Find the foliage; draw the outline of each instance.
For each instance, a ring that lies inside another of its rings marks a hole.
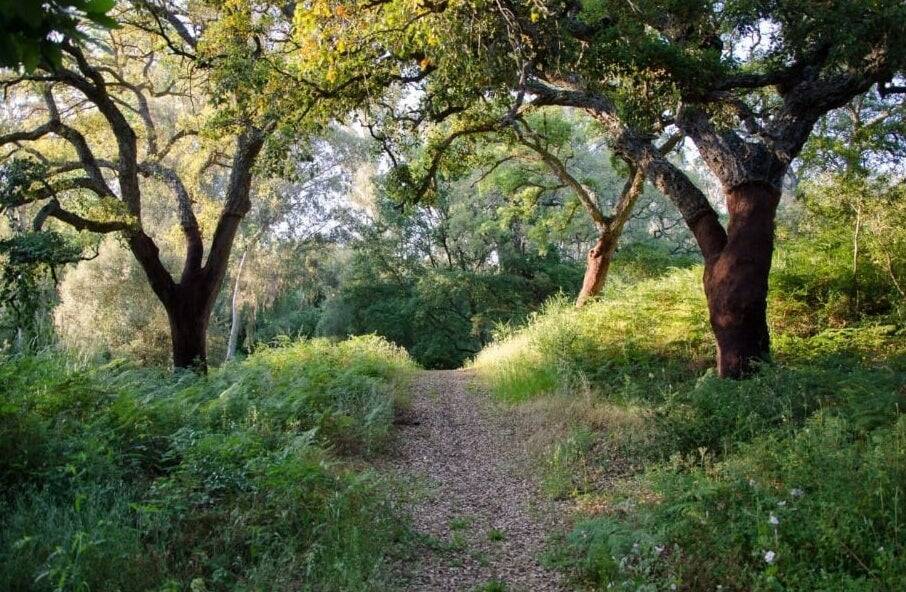
[[[24,67],[26,72],[30,72],[40,65],[59,66],[62,60],[61,44],[65,39],[76,40],[86,40],[86,35],[77,27],[81,23],[91,23],[108,28],[117,27],[116,22],[107,15],[115,6],[115,0],[49,0],[41,3],[16,0],[0,0],[0,66],[10,68]]]
[[[335,296],[325,302],[317,327],[318,333],[339,336],[376,332],[406,348],[423,365],[430,368],[455,368],[490,341],[495,326],[501,323],[517,322],[547,298],[561,290],[573,291],[578,283],[579,271],[550,257],[523,260],[524,270],[478,271],[464,271],[452,269],[427,269],[397,281],[375,277],[375,272],[358,274],[344,282]]]
[[[202,379],[189,373],[170,376],[117,361],[104,366],[75,366],[59,355],[7,357],[0,364],[4,392],[0,408],[0,481],[3,485],[0,545],[0,586],[5,590],[289,589],[322,590],[381,590],[383,558],[402,532],[402,524],[387,499],[384,481],[360,462],[349,463],[350,455],[364,456],[381,445],[390,426],[396,388],[413,365],[402,351],[378,339],[365,337],[335,344],[324,341],[304,341],[261,350],[243,362],[230,364]]]
[[[16,311],[14,319],[19,325],[26,325],[42,303],[42,283],[49,276],[56,278],[56,267],[76,261],[81,254],[81,246],[75,244],[59,233],[51,231],[43,232],[25,232],[4,240],[0,240],[0,254],[3,258],[3,269],[0,278],[0,301]]]
[[[500,334],[498,340],[475,357],[474,366],[488,380],[493,391],[504,399],[516,400],[541,394],[555,385],[570,388],[590,384],[597,389],[604,389],[618,397],[631,397],[635,391],[656,394],[661,385],[687,375],[690,365],[705,364],[712,352],[713,345],[708,331],[705,304],[700,289],[701,267],[688,268],[690,260],[680,258],[672,261],[682,268],[659,267],[657,262],[664,262],[663,256],[649,250],[653,265],[634,278],[645,265],[630,253],[617,255],[613,264],[613,280],[596,302],[577,310],[570,301],[552,301],[522,329]],[[627,382],[626,377],[641,378],[641,383]],[[659,318],[665,309],[672,313],[665,318]]]

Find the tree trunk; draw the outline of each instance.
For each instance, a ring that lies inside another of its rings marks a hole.
[[[230,361],[235,355],[237,347],[240,325],[240,312],[239,305],[240,285],[243,268],[249,251],[247,248],[243,253],[237,268],[231,302],[231,325],[225,361]]]
[[[207,360],[206,337],[209,318],[209,314],[197,311],[193,311],[191,307],[181,307],[173,311],[168,311],[171,333],[173,362],[174,368],[190,369],[197,372],[203,373],[207,371]]]
[[[165,305],[168,315],[171,332],[173,362],[174,368],[185,368],[204,374],[207,370],[207,359],[206,336],[216,291],[211,280],[206,274],[200,272],[183,278],[180,284],[176,285],[173,296]]]
[[[586,259],[586,269],[582,286],[575,305],[580,308],[586,301],[600,293],[605,284],[609,268],[618,240],[619,236],[611,232],[602,232],[593,248],[588,251]]]
[[[856,217],[853,238],[852,261],[852,279],[854,298],[853,313],[857,315],[859,310],[860,294],[858,271],[860,239],[860,234],[862,222],[862,208],[860,203],[855,209]]]
[[[770,347],[767,317],[768,280],[773,250],[774,218],[780,195],[780,190],[761,183],[745,183],[727,191],[727,204],[730,218],[727,230],[726,244],[717,254],[706,258],[704,281],[712,328],[716,338],[718,350],[717,366],[720,377],[741,378],[750,373],[757,361],[770,359]]]

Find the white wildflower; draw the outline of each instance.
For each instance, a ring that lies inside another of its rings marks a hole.
[[[776,555],[775,551],[769,550],[764,553],[764,561],[769,564],[771,564],[775,561]]]
[[[790,495],[793,497],[800,497],[804,495],[804,491],[802,489],[798,488],[794,488],[790,490]]]
[[[772,513],[771,513],[768,520],[770,524],[775,526],[779,525],[779,521],[780,522],[778,517]]]

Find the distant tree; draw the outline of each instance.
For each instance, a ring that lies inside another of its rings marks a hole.
[[[107,49],[80,47],[67,38],[61,42],[62,64],[40,62],[35,74],[5,74],[1,83],[13,100],[7,105],[6,124],[15,130],[0,134],[0,146],[9,148],[0,165],[7,172],[26,160],[39,163],[47,172],[38,180],[7,188],[0,197],[3,209],[23,208],[34,212],[33,232],[45,231],[50,220],[79,231],[122,236],[168,315],[174,367],[207,367],[206,334],[212,307],[226,273],[231,248],[241,220],[249,210],[254,167],[275,121],[250,96],[269,105],[265,93],[255,93],[257,54],[250,42],[256,34],[250,9],[242,6],[174,13],[181,4],[136,1],[115,15],[124,27],[109,31],[103,39]],[[158,243],[145,231],[143,194],[156,183],[168,188],[183,236],[184,258],[178,278],[167,268]],[[193,205],[196,195],[208,192],[223,195],[222,205],[207,246]]]
[[[547,118],[542,119],[540,131],[532,126],[527,118],[519,118],[512,127],[517,144],[533,152],[563,186],[573,193],[595,227],[596,235],[592,246],[585,256],[585,274],[575,305],[580,306],[601,292],[605,284],[609,268],[625,226],[632,216],[637,202],[644,191],[644,174],[631,162],[625,162],[628,172],[622,188],[610,202],[610,214],[605,214],[606,210],[596,192],[571,172],[566,162],[558,156],[559,147],[548,138],[545,132],[548,125]],[[678,134],[660,149],[667,154],[674,148],[681,138]],[[599,169],[598,175],[605,173]]]

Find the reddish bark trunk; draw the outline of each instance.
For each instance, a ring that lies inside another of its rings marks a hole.
[[[710,249],[711,256],[706,255],[704,282],[710,317],[710,322],[716,338],[718,350],[717,367],[721,377],[741,378],[750,373],[756,361],[770,359],[770,346],[766,312],[769,275],[773,250],[774,219],[780,196],[780,190],[760,183],[746,183],[727,191],[727,204],[730,217],[724,247]],[[718,247],[722,240],[720,236],[709,237],[703,228],[703,238]]]
[[[611,260],[617,244],[618,236],[614,236],[613,233],[602,233],[596,242],[593,248],[588,251],[586,262],[586,269],[582,287],[577,298],[576,306],[580,307],[589,299],[597,295],[604,287]]]

